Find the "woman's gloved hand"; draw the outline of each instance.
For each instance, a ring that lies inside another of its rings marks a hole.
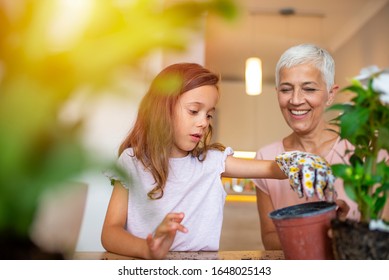
[[[336,195],[334,188],[335,177],[334,177],[330,166],[325,159],[319,156],[309,153],[297,151],[290,151],[277,156],[276,161],[282,171],[288,176],[290,184],[294,191],[297,192],[299,197],[312,197],[316,194],[319,199],[331,202],[335,201]]]

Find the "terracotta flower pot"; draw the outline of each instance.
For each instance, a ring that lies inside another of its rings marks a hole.
[[[285,259],[306,260],[313,260],[334,259],[332,249],[331,240],[328,235],[328,231],[330,228],[331,220],[336,217],[336,204],[326,202],[322,202],[315,202],[305,203],[284,208],[273,211],[269,215],[276,227],[279,238],[285,255]]]

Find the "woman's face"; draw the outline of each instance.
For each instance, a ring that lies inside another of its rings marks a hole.
[[[280,72],[280,81],[278,87],[276,88],[277,92],[280,109],[287,123],[292,130],[299,134],[306,134],[315,131],[316,127],[320,129],[320,125],[325,123],[324,114],[326,107],[332,103],[336,91],[338,87],[334,85],[329,93],[326,84],[322,77],[321,72],[315,67],[309,64],[303,64],[288,68],[283,68]]]
[[[207,131],[211,121],[215,113],[215,109],[219,96],[218,89],[214,86],[206,85],[187,91],[181,95],[175,107],[174,122],[174,144],[170,156],[173,157],[183,157],[185,156],[196,147]]]

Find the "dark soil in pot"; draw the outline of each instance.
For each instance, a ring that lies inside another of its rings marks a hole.
[[[376,230],[370,230],[367,223],[356,222],[351,220],[341,221],[334,219],[331,223],[333,239],[333,248],[335,259],[348,260],[389,260],[389,232],[385,232]]]
[[[273,219],[279,219],[298,218],[314,216],[334,210],[337,206],[335,204],[322,201],[318,202],[314,202],[304,203],[283,208],[276,210],[268,215]]]

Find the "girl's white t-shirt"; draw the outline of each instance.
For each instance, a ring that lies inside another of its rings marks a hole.
[[[209,150],[204,161],[190,155],[182,158],[173,158],[169,160],[170,167],[167,181],[162,199],[152,200],[148,198],[147,193],[154,188],[155,182],[150,172],[134,157],[132,148],[125,149],[118,159],[119,165],[131,179],[129,183],[125,184],[129,194],[128,199],[128,211],[126,227],[127,231],[141,238],[146,238],[149,233],[153,233],[157,227],[168,213],[175,212],[182,212],[186,215],[182,223],[188,230],[187,234],[178,231],[170,251],[218,251],[223,218],[223,211],[226,194],[221,181],[221,175],[225,170],[225,161],[228,156],[233,154],[233,150],[228,147],[224,152],[216,150]]]

